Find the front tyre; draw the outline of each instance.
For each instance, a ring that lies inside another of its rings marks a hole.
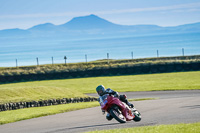
[[[122,123],[126,123],[126,118],[122,115],[121,111],[117,108],[112,108],[111,110],[110,108],[110,113],[113,118],[115,118],[118,122]]]
[[[136,122],[142,121],[141,120],[141,114],[136,110],[134,110],[133,113],[135,116],[133,120]]]

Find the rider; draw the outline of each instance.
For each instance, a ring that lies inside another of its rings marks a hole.
[[[119,95],[119,93],[115,91],[114,91],[111,89],[110,88],[106,89],[105,88],[103,85],[98,85],[100,86],[97,86],[96,90],[99,96],[100,97],[106,94],[111,94],[115,97],[120,98],[118,99],[125,103],[130,107],[133,108],[134,107],[133,104],[132,104],[129,102],[128,101],[126,98],[126,95]],[[113,117],[112,117],[108,112],[106,116],[107,120],[112,120]],[[106,112],[104,111],[103,111],[104,113]]]

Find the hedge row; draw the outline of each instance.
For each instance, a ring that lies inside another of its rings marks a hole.
[[[47,80],[56,79],[74,78],[87,77],[106,76],[108,76],[113,75],[111,76],[118,75],[137,74],[156,73],[172,72],[189,71],[195,71],[200,70],[200,61],[192,61],[188,62],[162,62],[154,64],[155,63],[144,63],[129,65],[131,64],[123,65],[119,65],[103,67],[95,67],[92,69],[81,70],[65,72],[46,73],[42,74],[27,74],[8,76],[0,76],[0,83],[18,82],[25,81]]]
[[[26,108],[35,107],[49,106],[54,105],[64,104],[73,103],[86,102],[97,101],[97,98],[92,97],[88,97],[86,98],[69,98],[57,99],[43,100],[39,101],[25,102],[12,103],[0,104],[0,112],[2,111],[13,110]]]
[[[112,60],[112,59],[108,61],[111,63],[126,63],[131,62],[135,63],[136,62],[146,62],[153,61],[151,62],[160,61],[179,61],[194,60],[198,60],[200,59],[200,55],[192,55],[188,56],[181,56],[165,57],[157,57],[147,58],[131,59],[114,60]],[[91,63],[93,64],[107,64],[107,59],[102,60],[93,62]]]

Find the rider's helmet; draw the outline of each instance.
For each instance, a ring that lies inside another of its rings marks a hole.
[[[96,90],[99,96],[105,95],[104,94],[106,90],[104,86],[102,85],[98,85],[100,86],[97,86]]]

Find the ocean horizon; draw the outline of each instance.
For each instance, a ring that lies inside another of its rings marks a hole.
[[[41,38],[36,40],[27,38],[16,38],[10,39],[4,38],[0,38],[0,67],[16,67],[16,59],[18,66],[24,66],[37,65],[37,57],[40,65],[45,64],[52,64],[52,56],[53,58],[53,63],[58,64],[65,63],[64,56],[68,57],[67,58],[67,63],[86,62],[85,55],[87,55],[87,62],[102,59],[107,59],[107,53],[109,53],[109,59],[132,59],[132,52],[133,54],[133,59],[142,58],[157,57],[157,50],[160,57],[173,56],[183,56],[182,50],[184,50],[184,55],[200,55],[200,33],[178,33],[180,34],[158,35],[135,36],[123,37],[101,38],[84,39],[80,40],[78,39],[74,40],[60,39],[45,39]]]

